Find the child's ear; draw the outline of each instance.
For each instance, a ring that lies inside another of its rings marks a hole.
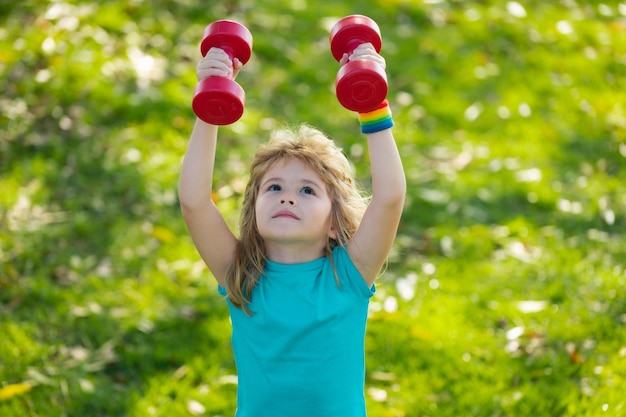
[[[330,228],[328,235],[330,239],[337,240],[337,234],[336,234],[334,226],[331,225]]]

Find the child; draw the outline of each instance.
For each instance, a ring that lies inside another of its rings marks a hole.
[[[232,344],[239,377],[236,417],[365,417],[364,380],[364,340],[368,303],[375,290],[374,282],[384,264],[394,239],[402,211],[406,186],[400,157],[390,128],[393,124],[386,103],[379,111],[384,117],[376,123],[369,123],[367,115],[359,115],[367,138],[372,174],[372,195],[368,205],[358,193],[348,160],[334,143],[317,130],[305,125],[294,131],[277,131],[254,157],[242,207],[239,238],[235,237],[211,199],[213,173],[218,127],[196,120],[184,159],[179,184],[179,194],[184,218],[197,249],[218,282],[218,292],[226,296],[232,323]],[[238,60],[231,61],[222,49],[212,48],[197,66],[197,77],[222,76],[234,79],[242,66]],[[341,64],[357,59],[373,60],[384,66],[385,61],[370,44],[364,44],[341,60]]]

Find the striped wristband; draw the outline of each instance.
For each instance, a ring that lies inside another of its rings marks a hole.
[[[369,112],[363,113],[359,113],[358,117],[361,124],[361,129],[362,133],[366,134],[378,132],[393,127],[394,125],[391,112],[388,101],[384,100],[377,108]]]

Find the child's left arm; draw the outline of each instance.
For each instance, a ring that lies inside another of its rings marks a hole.
[[[395,142],[391,127],[377,132],[367,134],[367,138],[372,178],[372,198],[359,227],[347,248],[350,257],[369,286],[373,284],[386,260],[393,243],[400,220],[403,208],[406,189],[406,181],[399,152]],[[370,45],[364,44],[355,50],[350,59],[369,59],[379,63],[384,67],[385,61]]]

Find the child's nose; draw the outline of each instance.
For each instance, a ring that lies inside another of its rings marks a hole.
[[[280,200],[280,204],[288,204],[294,206],[296,204],[294,199],[286,199],[284,198]]]

